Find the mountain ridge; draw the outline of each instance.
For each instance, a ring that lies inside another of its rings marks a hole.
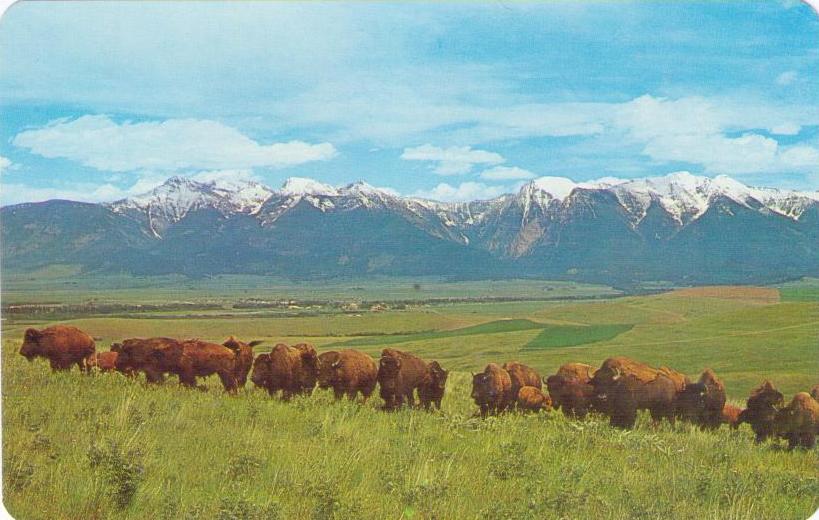
[[[136,273],[266,273],[305,278],[374,274],[433,275],[480,278],[520,276],[544,276],[592,281],[672,280],[698,282],[764,281],[784,276],[819,274],[819,193],[751,187],[725,176],[710,178],[677,171],[666,176],[629,180],[607,178],[581,183],[558,177],[541,177],[521,185],[517,192],[486,200],[443,202],[399,195],[393,191],[358,182],[338,187],[305,178],[290,178],[277,190],[246,179],[202,181],[176,176],[147,193],[103,205],[51,202],[3,207],[3,267],[21,269],[71,261],[88,270],[125,270]],[[55,223],[48,207],[62,215],[63,222]],[[96,223],[83,222],[93,213]]]

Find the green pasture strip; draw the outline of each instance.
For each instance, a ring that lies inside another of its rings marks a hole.
[[[457,337],[514,332],[527,330],[540,329],[548,325],[525,319],[511,319],[509,320],[500,320],[448,331],[433,331],[402,335],[382,336],[358,338],[327,345],[327,347],[344,346],[358,346],[383,345]]]
[[[610,340],[634,327],[630,324],[615,324],[611,325],[576,326],[568,325],[550,325],[544,328],[540,334],[522,348],[522,350],[532,350],[549,349],[574,346]]]

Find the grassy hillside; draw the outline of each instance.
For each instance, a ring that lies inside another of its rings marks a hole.
[[[440,414],[409,410],[391,414],[381,412],[377,396],[366,404],[333,401],[325,391],[284,404],[250,387],[233,398],[222,394],[217,379],[207,380],[208,392],[184,391],[174,382],[156,388],[115,375],[51,374],[44,362],[27,363],[17,352],[23,328],[43,322],[3,322],[3,444],[5,504],[17,518],[691,518],[804,519],[819,507],[819,451],[787,452],[774,443],[754,446],[749,428],[703,433],[685,426],[652,428],[643,416],[634,432],[613,431],[603,420],[568,421],[555,412],[531,416],[514,414],[483,420],[472,417],[476,409],[469,397],[469,374],[491,361],[518,359],[548,375],[566,360],[599,363],[609,355],[620,354],[674,367],[693,375],[709,365],[725,380],[730,399],[740,403],[763,378],[772,378],[787,398],[819,381],[819,301],[781,301],[751,293],[742,298],[711,294],[671,293],[659,295],[584,302],[463,303],[413,306],[404,310],[298,317],[209,316],[150,319],[138,313],[128,317],[94,317],[68,321],[91,332],[104,350],[110,342],[127,336],[167,335],[221,339],[231,334],[274,342],[310,341],[321,350],[332,343],[359,342],[357,348],[376,354],[386,343],[434,359],[454,371]]]

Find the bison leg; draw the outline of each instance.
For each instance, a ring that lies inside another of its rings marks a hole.
[[[194,372],[191,370],[181,370],[178,375],[180,384],[189,387],[196,387],[196,378]]]
[[[342,398],[344,394],[344,390],[340,387],[334,387],[333,389],[334,393],[334,398],[337,400],[343,399]]]
[[[233,374],[229,372],[219,372],[218,374],[220,378],[223,385],[225,391],[229,393],[235,394],[237,391],[237,382]]]
[[[799,434],[800,438],[800,443],[801,447],[808,449],[812,449],[816,443],[816,434],[812,430],[807,432],[803,432]]]
[[[441,401],[442,399],[438,398],[440,399],[435,399],[434,403],[438,410],[442,409],[441,408]]]
[[[348,389],[346,393],[348,400],[353,401],[355,400],[358,392],[358,390],[354,388],[350,388],[352,389]]]

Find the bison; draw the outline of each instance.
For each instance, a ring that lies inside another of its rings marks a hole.
[[[101,352],[92,354],[86,358],[86,366],[88,370],[97,369],[103,372],[110,372],[116,370],[116,361],[118,356],[118,352],[109,351],[107,352]]]
[[[662,375],[670,379],[674,384],[676,392],[681,392],[690,381],[685,375],[667,367],[663,367],[656,369],[645,364],[623,356],[606,359],[599,369],[595,372],[592,383],[598,391],[605,391],[610,384],[612,384],[616,375],[633,375],[636,380],[643,383],[647,383],[655,380],[658,375]]]
[[[409,405],[413,407],[415,390],[422,386],[427,377],[429,368],[426,362],[415,356],[398,350],[387,348],[382,351],[382,355],[379,361],[378,380],[380,387],[380,394],[385,404],[385,409],[393,410],[402,406],[406,400]]]
[[[578,392],[578,387],[572,383],[573,386],[569,388],[564,388],[564,381],[569,381],[578,383],[581,385],[589,384],[595,372],[594,366],[581,363],[566,363],[559,368],[557,374],[546,379],[545,382],[552,401],[552,405],[556,410],[562,407],[564,399],[568,399],[573,403],[571,416],[575,414],[575,405],[577,405],[577,399],[584,392]]]
[[[523,364],[516,361],[504,363],[501,367],[508,372],[512,383],[512,395],[516,397],[520,389],[525,386],[532,386],[538,389],[542,389],[542,381],[540,375],[533,369]]]
[[[811,388],[810,393],[811,397],[816,400],[819,401],[819,384],[816,384]]]
[[[339,352],[333,351],[323,353],[318,356],[319,362],[318,384],[321,389],[332,388],[336,399],[340,399],[345,393],[350,400],[355,399],[356,395],[360,392],[365,402],[372,395],[377,382],[378,368],[376,363],[371,356],[357,350],[348,349]]]
[[[724,386],[711,369],[706,369],[702,374],[698,382],[693,384],[688,384],[683,391],[678,393],[677,406],[677,413],[680,418],[694,423],[705,429],[717,429],[722,422],[722,414],[726,399]]]
[[[789,448],[801,447],[809,449],[815,447],[816,435],[819,431],[819,403],[806,392],[798,392],[788,405],[777,412],[774,421],[774,429],[776,434],[787,439],[789,443]]]
[[[111,351],[118,353],[115,363],[117,371],[127,374],[134,374],[141,371],[146,375],[146,380],[150,383],[161,383],[168,371],[160,365],[159,360],[153,353],[179,344],[177,340],[164,337],[155,337],[146,339],[138,338],[125,339],[122,343],[115,343],[111,345]]]
[[[439,411],[441,408],[441,402],[445,392],[445,388],[449,372],[443,369],[437,361],[432,361],[428,366],[428,370],[423,382],[418,388],[418,395],[420,403],[427,411],[433,403]]]
[[[517,395],[517,405],[519,410],[537,412],[543,409],[547,410],[551,409],[551,401],[550,397],[544,394],[539,388],[532,386],[522,386]]]
[[[269,354],[261,354],[254,360],[251,379],[255,386],[267,389],[268,393],[272,395],[281,390],[283,399],[288,400],[296,394],[310,394],[317,383],[319,372],[318,356],[314,348],[308,344],[300,344],[293,346],[278,343]]]
[[[508,372],[495,363],[489,363],[482,373],[472,374],[473,382],[471,396],[480,409],[480,417],[485,417],[489,414],[493,414],[503,412],[512,405],[516,397],[512,393],[512,382]]]
[[[742,412],[742,409],[730,403],[726,403],[723,408],[722,413],[722,422],[729,425],[733,429],[738,428],[739,424],[739,417]]]
[[[600,408],[609,414],[611,426],[623,428],[632,428],[635,422],[637,410],[644,409],[648,410],[655,426],[665,417],[673,427],[675,420],[677,387],[674,381],[662,373],[658,372],[653,380],[644,383],[636,374],[622,374],[615,368],[611,384],[599,390],[595,386],[596,398],[600,403]]]
[[[37,357],[47,358],[53,371],[69,370],[75,363],[81,371],[88,372],[86,359],[95,353],[95,344],[93,338],[86,333],[76,327],[63,325],[56,325],[39,330],[30,328],[25,331],[23,343],[20,349],[20,354],[30,361]]]
[[[784,397],[773,385],[769,380],[765,380],[758,388],[754,389],[748,399],[746,408],[739,416],[737,423],[738,426],[745,422],[749,423],[756,436],[755,442],[760,443],[770,437],[774,436],[775,432],[774,424],[778,410],[784,405]]]
[[[565,416],[582,419],[593,409],[598,409],[595,397],[595,388],[591,385],[589,381],[583,381],[574,377],[557,374],[547,378],[546,383],[550,395],[552,400],[552,405],[556,410],[559,406]]]
[[[246,384],[247,378],[252,366],[254,359],[253,347],[262,344],[264,341],[257,340],[246,343],[240,341],[231,335],[222,345],[234,351],[237,357],[235,368],[234,376],[239,387],[244,388]]]
[[[225,391],[233,393],[237,390],[236,369],[239,354],[226,346],[195,339],[177,341],[165,348],[154,350],[152,354],[158,368],[161,372],[176,374],[181,384],[190,387],[196,387],[196,378],[217,374],[222,382]]]

